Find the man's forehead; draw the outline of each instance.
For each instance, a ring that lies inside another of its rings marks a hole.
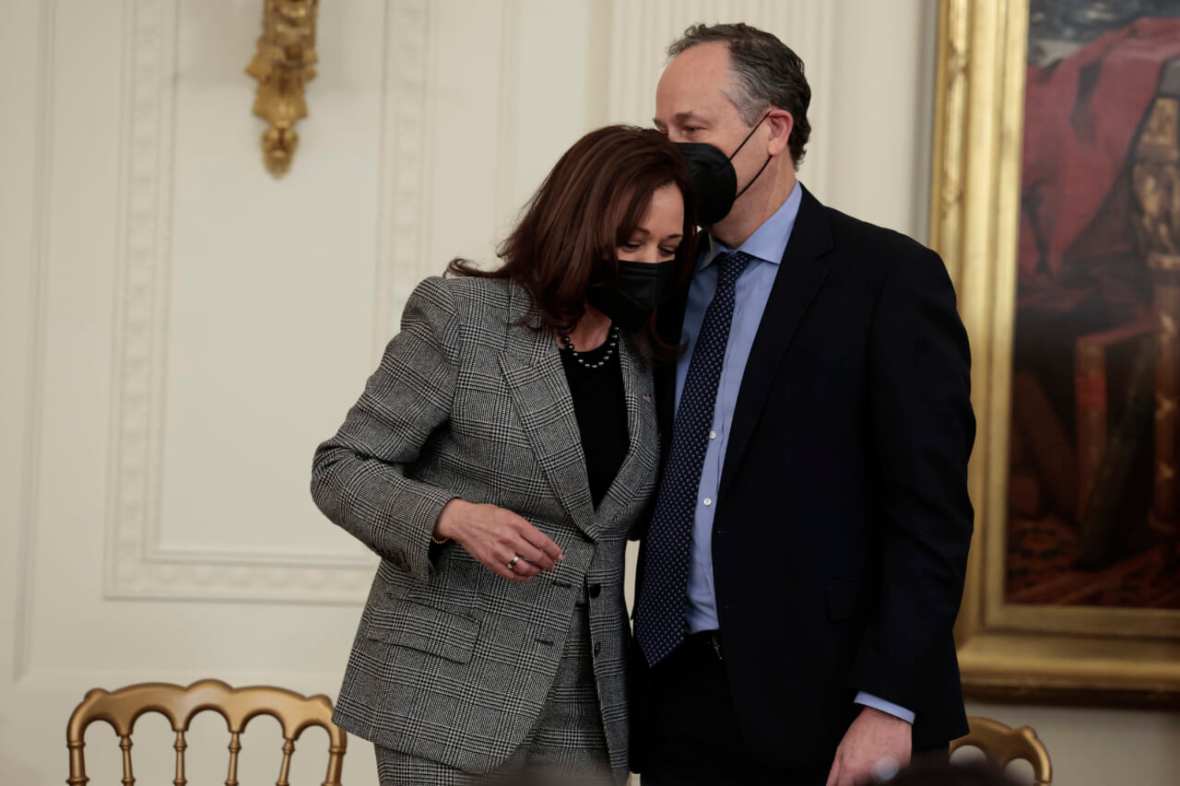
[[[685,124],[693,122],[713,122],[724,112],[730,102],[720,86],[712,87],[698,85],[689,89],[674,91],[660,90],[657,94],[655,124]]]
[[[657,110],[663,120],[682,119],[678,115],[696,114],[701,115],[715,113],[727,99],[725,93],[730,84],[727,50],[706,44],[691,48],[674,58],[664,70],[657,87]]]

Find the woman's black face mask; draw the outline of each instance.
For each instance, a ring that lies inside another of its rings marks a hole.
[[[609,317],[622,329],[629,332],[638,331],[647,323],[655,309],[666,299],[671,290],[675,275],[675,260],[654,263],[619,260],[617,264],[617,277],[613,282],[593,285],[588,292],[588,302]]]

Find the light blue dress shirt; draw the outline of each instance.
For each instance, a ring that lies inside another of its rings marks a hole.
[[[693,529],[693,541],[688,584],[689,605],[688,618],[689,628],[693,633],[719,628],[715,596],[712,550],[712,530],[725,455],[743,375],[767,303],[802,202],[802,187],[797,183],[787,199],[737,250],[754,257],[736,281],[735,309],[717,392],[713,424],[702,471]],[[716,291],[718,270],[713,263],[719,255],[734,251],[710,235],[708,246],[699,261],[689,291],[682,329],[685,350],[677,363],[675,401],[678,408],[691,359],[707,308]],[[861,691],[855,698],[856,703],[872,707],[913,723],[914,713]]]

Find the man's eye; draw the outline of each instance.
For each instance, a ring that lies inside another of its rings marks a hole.
[[[693,126],[685,126],[682,130],[686,133],[694,133],[701,130],[701,127]]]

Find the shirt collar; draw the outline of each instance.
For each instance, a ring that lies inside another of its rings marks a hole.
[[[791,193],[783,203],[737,250],[774,265],[779,265],[783,257],[798,214],[802,198],[802,187],[797,181]],[[720,255],[733,250],[709,234],[708,243],[697,269],[705,269]]]

